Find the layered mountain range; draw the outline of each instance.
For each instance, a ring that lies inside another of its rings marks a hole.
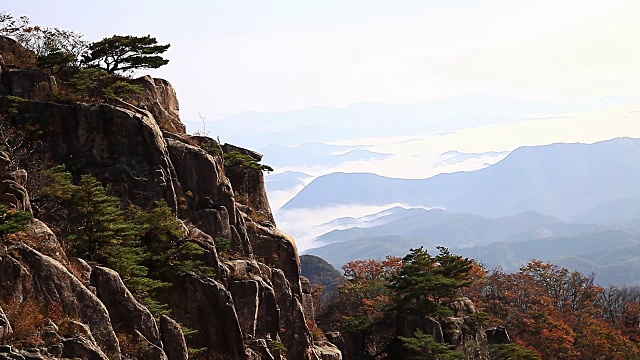
[[[532,259],[540,259],[587,273],[595,273],[597,282],[602,285],[638,284],[637,250],[640,239],[640,188],[635,180],[640,174],[640,168],[635,160],[640,152],[640,139],[617,138],[590,144],[558,144],[518,148],[501,161],[478,171],[443,174],[420,180],[396,179],[370,174],[330,174],[316,178],[284,206],[284,210],[329,208],[347,205],[377,205],[403,203],[407,205],[360,217],[338,218],[321,226],[334,229],[315,238],[306,253],[322,257],[337,268],[352,260],[383,257],[387,255],[403,256],[410,248],[446,246],[456,253],[484,262],[489,268],[498,266],[508,271],[515,271]]]
[[[381,205],[395,203],[402,203],[414,206],[437,207],[456,212],[465,212],[489,216],[506,216],[532,210],[566,219],[607,203],[621,199],[640,196],[640,186],[635,180],[640,174],[640,164],[635,160],[640,154],[640,139],[618,138],[593,144],[555,144],[546,146],[524,147],[516,149],[500,162],[478,171],[443,174],[421,180],[389,178],[367,173],[334,173],[316,178],[297,195],[283,206],[284,210],[302,208],[320,208],[348,204]]]

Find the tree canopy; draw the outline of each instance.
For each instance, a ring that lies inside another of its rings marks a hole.
[[[149,35],[140,37],[127,35],[127,36],[114,35],[89,45],[89,52],[85,59],[86,63],[104,68],[110,74],[120,71],[125,72],[129,70],[139,69],[158,68],[168,63],[168,60],[159,55],[167,51],[171,44],[162,45],[158,45],[157,39]]]
[[[397,298],[397,305],[400,309],[427,314],[442,314],[447,313],[447,309],[440,304],[443,299],[450,299],[454,297],[458,289],[465,287],[470,285],[473,266],[473,261],[451,253],[445,247],[438,247],[440,253],[434,257],[421,247],[416,249],[411,249],[411,252],[402,259],[402,268],[398,273],[391,277],[390,288],[394,290]]]

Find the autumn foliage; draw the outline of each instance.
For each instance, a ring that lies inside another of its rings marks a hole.
[[[515,273],[509,273],[499,270],[493,270],[483,279],[475,283],[469,290],[469,295],[478,307],[492,316],[493,325],[506,326],[512,339],[519,345],[535,351],[544,359],[640,359],[640,352],[632,334],[633,324],[625,323],[626,313],[635,306],[626,302],[622,308],[615,307],[612,300],[610,309],[605,308],[606,299],[619,292],[613,288],[606,290],[594,284],[594,274],[586,275],[534,259]]]
[[[346,337],[359,344],[359,350],[364,357],[380,353],[395,336],[395,320],[402,312],[427,311],[429,316],[438,315],[444,309],[440,304],[456,297],[465,296],[470,298],[480,312],[485,327],[505,326],[513,343],[491,346],[491,359],[640,359],[640,287],[615,287],[603,288],[595,284],[595,275],[582,273],[537,260],[533,260],[514,273],[508,273],[499,269],[489,271],[476,262],[450,253],[442,247],[438,255],[432,256],[422,249],[415,249],[404,258],[388,257],[383,260],[358,260],[347,263],[343,269],[346,280],[339,288],[339,292],[317,318],[324,330],[340,330]],[[444,347],[440,348],[430,339],[416,338],[404,339],[404,342],[425,354],[450,351]],[[447,356],[458,356],[452,350]]]
[[[325,331],[330,330],[339,330],[347,337],[351,336],[357,338],[361,346],[359,350],[365,353],[378,353],[393,335],[392,319],[389,315],[389,310],[392,304],[391,291],[387,286],[391,277],[399,271],[402,265],[402,258],[389,256],[384,260],[358,260],[347,263],[343,268],[347,281],[338,287],[338,291],[328,304],[317,316],[318,320]]]
[[[461,354],[448,345],[438,344],[428,335],[405,338],[398,337],[396,331],[396,322],[399,317],[416,314],[427,316],[449,315],[451,311],[444,304],[458,297],[463,289],[472,285],[474,279],[484,274],[473,261],[450,253],[446,248],[438,247],[439,254],[434,256],[422,247],[413,250],[403,258],[389,256],[383,260],[358,260],[347,263],[343,268],[344,274],[347,281],[339,287],[339,293],[325,310],[317,317],[324,330],[339,330],[353,343],[357,343],[357,350],[363,358],[375,358],[377,354],[387,353],[392,342],[399,342],[407,349],[428,358],[446,359],[457,359]]]

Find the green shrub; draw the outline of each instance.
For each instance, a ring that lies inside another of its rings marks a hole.
[[[490,345],[490,360],[539,360],[540,356],[535,352],[531,350],[526,349],[516,344],[496,344],[494,345]]]
[[[83,69],[76,75],[70,81],[75,91],[77,91],[82,99],[94,99],[100,97],[104,88],[106,80],[109,78],[109,74],[105,70],[97,68],[86,68],[88,69]]]
[[[0,236],[4,236],[4,235],[18,232],[24,230],[27,224],[31,221],[32,217],[31,213],[28,212],[8,210],[7,206],[0,204]]]
[[[205,250],[198,244],[191,242],[185,242],[176,249],[173,256],[175,259],[173,262],[179,273],[193,273],[200,276],[214,277],[216,274],[216,269],[210,266],[206,265],[206,263],[198,258],[205,255]]]
[[[141,86],[137,85],[131,84],[125,81],[119,80],[105,88],[102,92],[103,97],[108,101],[110,100],[121,99],[128,96],[141,94],[145,91]]]
[[[229,250],[231,244],[231,240],[227,238],[219,237],[214,240],[215,242],[215,246],[216,250],[218,253],[225,252]]]
[[[405,338],[407,337],[398,337],[403,342],[403,346],[409,350],[416,354],[411,358],[422,360],[456,360],[465,358],[464,354],[455,350],[455,346],[449,344],[437,342],[432,336],[425,334],[420,330],[415,331],[415,337]]]
[[[282,354],[286,353],[287,349],[285,345],[280,341],[276,340],[274,340],[267,343],[270,350],[277,352],[280,354]]]
[[[9,96],[0,96],[0,118],[5,117],[11,117],[16,116],[19,112],[19,108],[20,104],[26,102],[27,100],[23,98],[15,96],[7,95]]]
[[[274,169],[268,165],[261,164],[250,156],[236,151],[232,151],[224,154],[224,165],[228,167],[235,166],[239,166],[243,170],[247,170],[251,169],[269,172],[273,171]]]
[[[48,180],[48,185],[43,187],[38,194],[46,208],[53,209],[56,216],[52,217],[45,213],[44,218],[52,222],[55,228],[59,229],[60,238],[64,241],[69,250],[77,256],[107,265],[118,272],[127,286],[138,300],[147,305],[156,316],[166,312],[166,305],[154,300],[160,291],[167,288],[170,284],[159,280],[155,271],[160,271],[171,263],[171,257],[175,255],[178,242],[184,235],[181,224],[173,215],[170,209],[164,201],[158,202],[153,210],[147,212],[133,204],[123,210],[120,199],[109,194],[99,181],[88,175],[83,175],[77,185],[73,184],[73,176],[61,166],[57,166],[42,173]]]
[[[360,315],[355,317],[349,317],[345,319],[341,326],[343,331],[356,332],[360,332],[364,333],[368,332],[371,324],[370,319],[364,315]]]
[[[50,74],[55,75],[68,66],[73,63],[77,60],[76,56],[68,52],[55,48],[51,48],[45,55],[41,55],[37,57],[37,64],[39,68],[45,68],[49,70]]]

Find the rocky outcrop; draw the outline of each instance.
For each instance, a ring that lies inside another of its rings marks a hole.
[[[498,327],[494,327],[486,329],[485,332],[487,339],[488,344],[492,345],[495,344],[508,344],[512,342],[506,328],[500,326]]]
[[[342,360],[354,359],[355,350],[361,348],[361,344],[357,343],[353,338],[349,339],[352,341],[346,341],[344,336],[339,332],[326,332],[325,335],[328,341],[336,347],[340,352]]]
[[[275,221],[270,208],[263,176],[262,171],[255,169],[247,168],[246,166],[234,165],[226,168],[226,174],[232,185],[237,197],[242,204],[248,206],[252,211],[248,214],[254,219],[266,226],[271,226],[275,227]],[[225,154],[234,152],[249,156],[252,159],[257,162],[262,160],[263,155],[254,151],[229,144],[224,144],[222,148]]]
[[[403,315],[399,316],[396,326],[396,336],[412,337],[417,330],[421,330],[424,333],[433,337],[436,341],[450,344],[455,346],[457,350],[465,354],[465,358],[481,360],[489,358],[487,337],[484,328],[478,324],[473,316],[477,311],[473,303],[467,298],[460,298],[445,304],[452,312],[451,316],[437,317],[430,317],[414,315]],[[403,353],[402,347],[397,344],[391,344],[395,348],[389,353]]]
[[[157,327],[155,319],[148,309],[137,301],[123,283],[118,273],[110,269],[98,266],[94,268],[91,274],[91,284],[96,288],[96,294],[108,310],[112,325],[116,333],[125,332],[132,335],[136,331],[146,338],[147,341],[158,347],[162,347],[162,343],[160,337],[160,333]]]
[[[452,317],[462,317],[477,313],[476,307],[471,300],[465,297],[457,299],[446,304],[447,308],[449,308],[452,312]]]
[[[13,332],[11,326],[11,325],[2,308],[0,308],[0,342],[5,339],[9,337],[12,333]]]
[[[34,52],[26,49],[16,41],[6,37],[0,36],[0,54],[2,58],[2,66],[1,70],[4,71],[10,68],[20,67],[25,68],[34,68],[36,65],[36,57]]]
[[[311,294],[312,289],[311,285],[309,281],[306,277],[301,277],[301,283],[302,299],[303,311],[306,319],[313,324],[316,324],[313,298]]]
[[[56,84],[44,71],[19,69],[8,65],[7,59],[19,55],[20,48],[6,55],[3,49],[16,46],[10,41],[1,40],[0,51],[6,63],[2,65],[0,95],[22,96],[29,101],[19,103],[19,114],[12,119],[17,125],[37,126],[43,154],[53,165],[64,164],[76,179],[85,174],[94,175],[126,203],[133,203],[148,210],[157,200],[165,200],[184,223],[187,236],[180,240],[197,244],[203,251],[192,258],[215,270],[210,277],[193,274],[162,274],[162,280],[172,285],[161,297],[175,320],[162,318],[159,332],[149,312],[134,299],[115,272],[93,264],[93,269],[78,259],[69,258],[53,233],[42,223],[34,220],[27,230],[3,239],[6,250],[0,253],[0,301],[36,299],[46,305],[59,303],[65,315],[88,326],[89,332],[78,337],[63,335],[53,347],[60,354],[77,352],[77,357],[100,358],[99,351],[112,360],[120,356],[120,348],[115,334],[125,333],[127,341],[142,349],[138,357],[186,359],[187,346],[208,359],[287,359],[291,360],[334,359],[335,347],[329,343],[315,344],[306,322],[313,321],[311,295],[301,289],[299,258],[294,240],[277,229],[268,202],[261,170],[224,165],[223,153],[240,152],[259,162],[260,154],[201,136],[187,136],[179,117],[177,98],[171,85],[163,80],[144,77],[134,81],[146,90],[132,105],[120,101],[117,105],[50,102]],[[4,201],[16,208],[30,210],[28,195],[24,190],[24,173],[12,173],[4,193],[14,196]],[[179,323],[195,331],[184,338]],[[283,349],[278,342],[287,347],[286,354],[278,354],[277,348]],[[229,249],[221,245],[230,241]],[[63,265],[73,270],[72,275]]]
[[[0,95],[11,95],[30,100],[41,101],[49,101],[53,98],[53,94],[56,92],[57,86],[55,79],[45,72],[39,70],[23,69],[8,69],[3,72],[3,83],[0,91],[4,91]]]
[[[108,360],[107,356],[94,344],[90,341],[82,337],[73,337],[75,338],[65,339],[62,343],[62,351],[61,355],[65,358],[78,358],[90,360]]]
[[[169,158],[166,143],[158,126],[150,114],[142,114],[108,105],[84,104],[69,105],[31,101],[21,105],[20,114],[15,118],[18,123],[29,123],[44,130],[41,139],[46,156],[56,163],[64,163],[67,169],[77,174],[92,174],[104,182],[111,184],[114,193],[126,199],[135,199],[141,206],[150,206],[159,199],[165,199],[170,206],[177,208],[175,172]]]
[[[8,155],[4,152],[0,152],[0,204],[7,205],[10,209],[14,209],[20,211],[32,212],[29,197],[25,187],[27,179],[27,173],[22,169],[9,172],[6,171],[11,161]]]
[[[11,95],[31,100],[47,101],[52,99],[54,93],[57,87],[55,79],[47,73],[39,70],[35,70],[37,63],[35,53],[22,47],[19,43],[12,39],[0,36],[0,73],[2,76],[0,79],[0,96]]]
[[[168,360],[188,360],[188,350],[182,329],[178,323],[166,315],[162,315],[160,319],[160,330],[162,342],[164,346],[164,350],[167,356]]]
[[[34,250],[23,244],[19,244],[8,248],[0,256],[0,300],[4,303],[21,303],[28,299],[38,301],[45,307],[60,307],[64,314],[83,323],[87,324],[98,345],[110,359],[120,359],[120,350],[118,341],[112,327],[107,310],[97,297],[59,263],[55,260]]]
[[[172,310],[172,317],[177,321],[190,329],[197,331],[189,339],[189,347],[196,349],[202,349],[208,359],[245,359],[243,337],[232,296],[221,283],[209,278],[201,278],[189,275],[185,275],[171,279],[173,284],[173,290],[165,294],[165,301]]]
[[[49,227],[41,221],[37,219],[32,219],[32,221],[27,225],[25,230],[20,238],[20,240],[37,251],[54,259],[63,264],[67,264],[68,260],[64,249],[57,237]]]
[[[151,76],[146,76],[133,80],[132,83],[140,86],[144,89],[144,93],[136,98],[139,106],[151,113],[161,129],[179,134],[186,134],[186,126],[180,121],[179,110],[179,106],[176,93],[171,84],[167,81],[163,79],[152,78]]]
[[[318,360],[342,360],[342,355],[340,350],[336,346],[331,343],[327,341],[319,341],[313,348],[314,354]]]
[[[136,359],[145,360],[168,360],[166,355],[162,349],[158,346],[152,343],[142,334],[138,330],[134,330],[130,338],[130,346],[135,350],[133,355]]]

